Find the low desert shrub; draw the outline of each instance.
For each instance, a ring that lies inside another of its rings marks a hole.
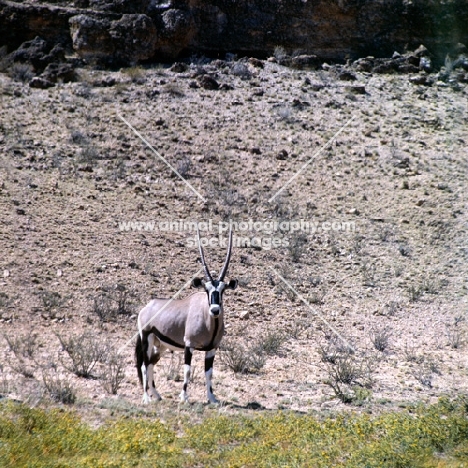
[[[117,394],[125,377],[125,365],[122,357],[117,353],[111,353],[106,359],[102,359],[102,369],[99,375],[101,385],[106,392],[113,395]]]
[[[107,351],[106,344],[97,336],[91,333],[86,332],[79,335],[71,336],[67,338],[57,334],[56,335],[59,340],[63,350],[67,354],[69,359],[64,359],[60,356],[60,361],[65,368],[79,377],[90,378],[93,370],[98,362],[102,361]]]
[[[73,404],[76,399],[76,394],[74,389],[68,379],[58,373],[56,367],[50,367],[50,368],[42,370],[42,384],[46,394],[54,402],[66,404]]]
[[[122,284],[117,284],[114,286],[104,286],[97,295],[90,298],[92,301],[92,311],[102,322],[114,321],[120,316],[130,315],[135,311],[135,307],[134,303],[135,293],[133,290]]]
[[[381,327],[373,327],[370,332],[370,339],[375,349],[381,352],[383,352],[389,348],[390,341],[392,334],[391,328],[388,326]]]
[[[38,333],[30,329],[25,333],[14,336],[10,336],[9,334],[4,334],[4,337],[7,343],[10,352],[7,356],[7,360],[8,364],[13,371],[27,378],[32,378],[37,367],[35,360],[38,348],[40,346]]]

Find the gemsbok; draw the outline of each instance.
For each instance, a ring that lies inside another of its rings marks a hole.
[[[139,333],[135,349],[136,365],[140,382],[143,387],[143,402],[148,403],[151,399],[160,400],[161,398],[155,387],[154,380],[154,365],[160,360],[162,353],[167,350],[176,351],[184,351],[184,378],[183,389],[180,395],[181,402],[188,401],[187,389],[190,378],[192,354],[196,350],[205,352],[205,370],[206,386],[208,401],[212,403],[218,402],[212,391],[212,378],[214,357],[224,335],[223,292],[227,289],[235,289],[238,283],[236,279],[231,279],[228,283],[223,282],[229,266],[232,248],[232,229],[229,234],[229,240],[226,258],[217,280],[213,279],[206,263],[199,233],[198,238],[200,257],[205,275],[205,280],[197,277],[192,280],[192,287],[203,288],[204,292],[196,292],[183,299],[155,299],[149,302],[140,312],[138,318],[138,327]]]

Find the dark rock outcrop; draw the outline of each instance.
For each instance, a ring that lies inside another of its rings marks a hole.
[[[329,60],[342,61],[366,56],[389,57],[396,50],[414,49],[423,42],[434,60],[441,62],[453,44],[468,43],[468,0],[453,0],[449,2],[438,0],[330,0],[177,0],[75,0],[75,7],[0,0],[0,45],[7,45],[10,51],[16,49],[22,43],[39,36],[50,43],[71,47],[84,57],[90,57],[110,63],[146,60],[174,59],[182,54],[200,53],[210,55],[217,55],[229,52],[261,57],[271,56],[276,46],[282,46],[289,56],[301,57],[294,66],[315,66],[317,61]],[[421,56],[416,54],[413,61],[398,65],[398,69],[411,71],[432,66],[425,60],[422,68],[419,60],[427,55],[421,50]],[[380,63],[381,71],[391,70],[395,63]]]

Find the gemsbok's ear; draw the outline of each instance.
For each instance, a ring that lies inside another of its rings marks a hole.
[[[236,279],[231,279],[228,284],[228,288],[233,290],[237,288],[238,284],[238,280]]]
[[[198,288],[203,286],[203,282],[201,278],[197,277],[195,277],[192,281],[191,286],[195,288]]]

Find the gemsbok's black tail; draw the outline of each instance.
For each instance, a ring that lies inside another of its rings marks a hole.
[[[142,370],[141,368],[144,362],[144,353],[142,340],[140,334],[138,334],[138,335],[135,348],[135,354],[136,366],[139,380],[141,385],[143,384],[143,379]]]

